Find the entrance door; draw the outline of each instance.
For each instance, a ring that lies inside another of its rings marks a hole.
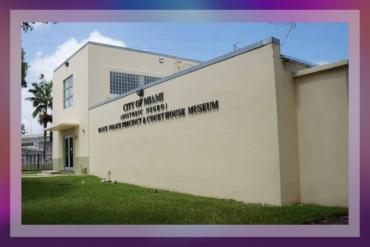
[[[64,137],[64,141],[65,159],[65,169],[68,170],[72,170],[73,168],[73,137],[71,136],[66,136]]]

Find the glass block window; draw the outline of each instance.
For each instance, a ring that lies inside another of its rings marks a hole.
[[[126,73],[116,72],[112,72],[111,70],[110,75],[110,93],[113,94],[122,94],[124,93],[132,90],[139,87],[139,75]]]
[[[64,108],[65,108],[69,107],[73,105],[73,76],[71,76],[69,77],[63,81],[63,87],[64,97],[63,95]]]
[[[113,94],[123,94],[127,92],[138,88],[144,84],[145,85],[146,85],[153,81],[160,79],[160,77],[150,76],[146,76],[137,74],[127,73],[117,72],[111,71],[110,74],[110,93]]]
[[[159,79],[160,79],[160,77],[148,76],[144,76],[144,85],[146,85],[150,83]]]

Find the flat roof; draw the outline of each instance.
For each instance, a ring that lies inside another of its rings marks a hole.
[[[250,51],[272,43],[275,44],[280,45],[280,40],[274,37],[270,37],[266,39],[250,45],[244,47],[232,52],[227,53],[223,55],[210,60],[199,64],[178,72],[162,78],[155,81],[140,88],[135,89],[115,97],[98,103],[94,105],[89,107],[89,110],[122,98],[137,92],[137,91],[151,87],[167,81],[184,75],[195,71],[214,64],[228,59],[233,57]]]
[[[299,70],[293,73],[293,77],[298,77],[308,75],[314,73],[321,72],[323,71],[332,69],[348,65],[348,60],[343,60],[333,63],[322,65],[310,68]]]
[[[285,55],[282,54],[281,57],[283,60],[291,61],[295,63],[297,63],[303,65],[307,67],[314,67],[318,66],[318,65],[302,59],[300,59],[293,57]]]
[[[106,44],[94,42],[93,41],[89,41],[82,46],[76,51],[66,59],[52,71],[54,72],[58,69],[69,60],[85,47],[90,44],[93,45],[101,46],[110,48],[119,49],[135,52],[153,55],[171,58],[189,61],[200,63],[203,62],[198,60],[186,58],[175,56],[159,53],[148,51],[144,51],[142,50],[125,47],[113,45]]]

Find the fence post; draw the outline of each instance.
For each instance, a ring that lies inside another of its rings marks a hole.
[[[38,153],[37,158],[37,170],[39,170],[40,164],[40,156]]]

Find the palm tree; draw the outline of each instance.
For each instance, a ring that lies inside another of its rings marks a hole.
[[[27,90],[34,95],[25,99],[33,103],[34,110],[32,114],[33,118],[37,117],[39,122],[43,127],[45,129],[47,127],[47,123],[52,122],[52,115],[48,113],[48,109],[52,110],[52,81],[48,82],[45,79],[44,75],[40,74],[39,78],[40,82],[38,83],[32,83],[32,88]],[[45,161],[46,151],[46,143],[47,131],[44,129],[44,137],[43,160]]]
[[[24,89],[25,88],[27,87],[27,83],[26,79],[28,68],[30,67],[26,61],[25,60],[25,55],[26,53],[22,47],[21,54],[21,85]]]

